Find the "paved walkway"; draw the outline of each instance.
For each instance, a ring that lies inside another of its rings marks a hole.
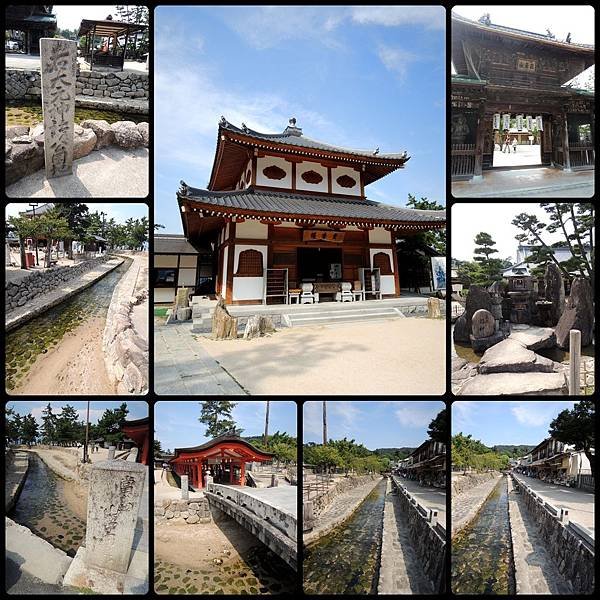
[[[297,487],[293,486],[288,486],[265,488],[255,488],[244,486],[233,486],[238,493],[242,493],[259,500],[264,504],[268,505],[284,513],[292,514],[296,518],[297,512]]]
[[[20,491],[25,480],[28,469],[29,455],[25,452],[15,452],[10,466],[6,463],[5,470],[5,509],[7,513],[13,508],[17,500]]]
[[[540,145],[517,145],[516,152],[513,152],[513,146],[510,147],[510,151],[503,152],[496,149],[493,155],[493,163],[494,167],[518,166],[526,166],[541,165],[541,160]]]
[[[423,575],[421,566],[409,538],[406,516],[402,511],[396,495],[391,494],[391,481],[388,479],[384,509],[381,555],[377,594],[429,594],[433,592],[431,585]]]
[[[452,182],[451,192],[454,197],[527,197],[531,194],[538,194],[542,195],[551,194],[555,197],[571,197],[580,188],[591,189],[593,195],[594,175],[594,170],[576,171],[569,173],[558,168],[544,167],[484,171],[483,176],[480,180],[475,180]]]
[[[595,497],[593,493],[584,491],[580,489],[547,483],[534,478],[528,477],[521,474],[513,474],[517,479],[530,487],[546,501],[556,507],[566,507],[569,511],[569,520],[582,526],[591,531],[593,536],[595,532],[594,511],[595,501]]]
[[[438,521],[445,529],[446,523],[446,492],[444,488],[437,488],[429,486],[420,485],[417,481],[410,480],[398,477],[398,479],[402,484],[421,505],[427,508],[432,508],[438,510]]]
[[[381,477],[356,487],[335,497],[326,509],[317,517],[316,526],[309,532],[303,533],[303,540],[306,546],[314,542],[331,531],[351,516],[352,514],[377,485],[381,481]]]
[[[8,53],[6,56],[6,68],[12,69],[35,70],[40,70],[40,55],[31,55],[16,53]],[[145,61],[141,62],[128,60],[124,62],[123,72],[148,73]],[[87,65],[81,56],[77,60],[81,70],[89,70],[89,65]]]
[[[546,548],[546,544],[540,535],[538,528],[528,513],[522,495],[514,492],[512,479],[508,480],[509,510],[517,594],[551,594],[556,595],[571,594],[573,589],[564,581]]]
[[[7,314],[5,320],[5,330],[8,331],[14,329],[38,315],[57,305],[92,285],[97,281],[102,278],[121,264],[124,260],[114,258],[99,264],[94,268],[85,272],[81,276],[66,282],[60,287],[37,297]]]
[[[453,537],[473,519],[481,507],[500,479],[501,475],[497,477],[489,480],[472,488],[461,494],[452,496],[452,505],[451,520],[452,526],[451,535]]]
[[[147,148],[141,148],[126,150],[114,146],[110,146],[93,152],[73,163],[73,174],[48,180],[43,169],[23,178],[6,188],[6,193],[9,198],[39,198],[43,197],[56,198],[145,198],[149,192],[149,153]]]
[[[209,355],[190,333],[191,323],[160,325],[155,321],[154,337],[155,341],[154,376],[156,394],[198,395],[243,395],[247,393],[220,365],[216,360]]]

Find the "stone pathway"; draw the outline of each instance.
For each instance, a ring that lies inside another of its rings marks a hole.
[[[361,503],[377,485],[381,481],[381,477],[357,487],[356,487],[334,498],[330,505],[318,516],[316,527],[312,530],[304,534],[303,539],[306,545],[314,542],[348,519]]]
[[[452,529],[451,533],[452,538],[472,520],[500,479],[501,475],[498,476],[472,488],[461,494],[452,496],[452,510],[451,515]]]
[[[437,488],[429,486],[421,485],[416,481],[400,478],[399,480],[402,484],[421,505],[427,508],[435,508],[438,512],[438,522],[445,527],[446,521],[446,493],[445,488]]]
[[[155,347],[154,370],[155,393],[160,394],[199,395],[243,395],[248,394],[219,364],[216,360],[209,355],[190,333],[191,323],[160,325],[155,322]]]
[[[595,501],[595,497],[593,493],[579,489],[548,483],[520,474],[513,474],[517,479],[530,487],[546,501],[556,507],[566,507],[569,511],[569,520],[588,529],[594,537],[595,529],[594,513]]]
[[[511,479],[508,483],[509,505],[509,512],[515,570],[516,594],[547,594],[560,595],[573,593],[569,585],[564,581],[550,555],[546,550],[544,541],[540,535],[537,527],[529,515],[521,494],[515,493]]]
[[[430,584],[422,574],[422,569],[409,539],[406,518],[402,511],[396,495],[391,494],[391,483],[388,479],[384,509],[382,542],[378,589],[377,594],[431,594],[433,591]]]
[[[15,504],[27,473],[29,460],[27,452],[15,452],[10,466],[6,463],[5,470],[5,509],[8,514]]]
[[[52,307],[75,295],[84,289],[88,288],[122,263],[123,259],[112,259],[100,264],[95,268],[85,272],[79,277],[66,282],[60,287],[46,294],[40,295],[29,301],[23,306],[12,311],[6,315],[5,324],[5,330],[8,331],[12,330]]]

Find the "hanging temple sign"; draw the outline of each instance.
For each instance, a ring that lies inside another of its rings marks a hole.
[[[45,171],[48,179],[72,174],[76,81],[76,72],[77,68],[76,57],[77,42],[63,39],[41,38],[40,43],[42,100],[44,134]]]

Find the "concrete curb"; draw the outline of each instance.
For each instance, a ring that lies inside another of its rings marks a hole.
[[[7,315],[5,323],[5,331],[7,332],[15,329],[53,307],[58,305],[82,291],[90,287],[120,265],[124,261],[120,260],[117,264],[112,265],[109,269],[103,271],[96,277],[88,281],[82,282],[74,288],[67,291],[63,294],[53,298],[49,298],[48,301],[26,313],[12,317]]]
[[[79,483],[79,479],[77,477],[75,472],[70,471],[67,467],[62,465],[51,457],[42,453],[37,450],[32,448],[27,451],[32,452],[36,454],[53,473],[58,476],[62,479],[69,481],[73,481]]]
[[[5,509],[6,513],[10,512],[15,505],[19,497],[21,491],[26,479],[29,467],[29,457],[27,453],[24,457],[17,457],[15,452],[15,455],[12,460],[12,466],[17,468],[11,470],[11,474],[6,476],[5,487],[6,492],[5,501]],[[16,481],[10,484],[8,480],[11,475],[15,475]],[[26,458],[24,468],[21,460],[18,461],[22,464],[16,464],[19,458]]]
[[[553,192],[565,190],[570,190],[583,187],[587,187],[594,184],[593,178],[590,182],[583,183],[581,182],[568,184],[557,186],[542,186],[527,188],[520,188],[512,189],[506,192],[500,193],[477,193],[462,195],[456,195],[452,192],[452,196],[457,199],[468,198],[509,198],[516,194],[548,192]]]

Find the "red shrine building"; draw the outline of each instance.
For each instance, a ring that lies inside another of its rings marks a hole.
[[[193,188],[182,182],[177,195],[186,239],[198,250],[212,253],[214,294],[222,295],[227,304],[283,304],[294,301],[303,303],[312,295],[311,303],[343,299],[351,301],[400,296],[396,243],[398,239],[427,230],[445,228],[445,211],[417,210],[386,205],[367,199],[365,190],[368,185],[397,170],[403,169],[410,157],[406,153],[384,154],[376,150],[360,150],[338,147],[306,137],[293,118],[282,133],[271,134],[254,131],[243,125],[238,127],[221,118],[218,129],[215,159],[207,189]]]
[[[180,475],[188,475],[190,485],[201,490],[204,486],[205,476],[209,473],[215,483],[244,486],[246,477],[246,462],[269,462],[273,460],[273,454],[259,450],[237,435],[225,434],[199,446],[187,448],[177,448],[169,462],[175,472]]]
[[[141,419],[125,421],[121,424],[120,430],[133,441],[139,450],[138,459],[141,464],[148,465],[150,458],[150,449],[152,444],[151,440],[150,431],[149,418],[146,417]]]

